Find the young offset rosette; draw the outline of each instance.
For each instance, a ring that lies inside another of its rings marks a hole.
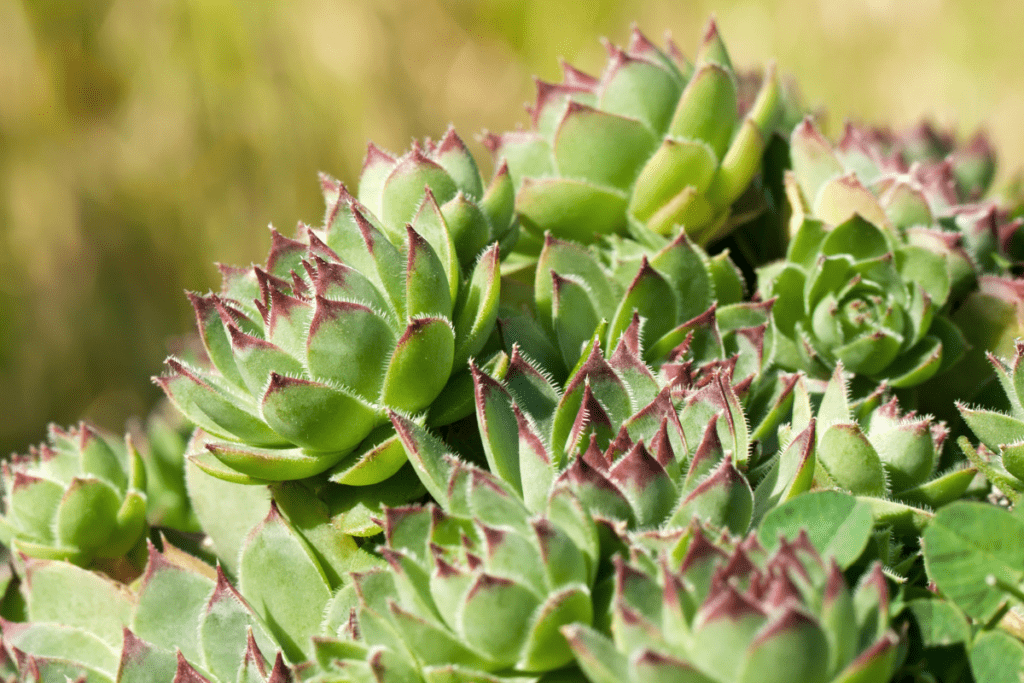
[[[347,635],[373,665],[376,680],[490,680],[489,671],[513,677],[559,669],[573,661],[568,645],[558,628],[571,623],[591,624],[593,616],[592,589],[597,569],[597,528],[573,497],[564,490],[551,496],[543,513],[533,515],[501,480],[484,471],[451,459],[441,501],[445,510],[433,505],[387,509],[384,524],[387,545],[381,548],[390,569],[354,574],[356,605]],[[447,669],[454,678],[435,678]]]
[[[888,588],[879,565],[875,565],[852,591],[833,558],[826,564],[803,532],[794,542],[781,539],[777,549],[769,555],[753,535],[744,539],[725,537],[715,542],[696,524],[683,542],[682,562],[673,562],[666,553],[653,558],[637,553],[630,561],[616,556],[614,594],[612,598],[610,637],[582,623],[563,628],[581,670],[594,683],[645,683],[649,681],[691,681],[695,683],[871,683],[890,680],[898,664],[899,637],[890,627]]]
[[[417,203],[399,226],[378,219],[340,185],[327,183],[328,210],[322,230],[300,226],[298,239],[287,239],[275,231],[267,265],[248,269],[223,268],[224,282],[221,294],[190,295],[211,367],[198,369],[172,356],[167,362],[170,372],[156,380],[183,413],[213,438],[194,460],[211,474],[244,484],[305,478],[335,467],[331,474],[337,483],[359,485],[378,483],[395,473],[406,460],[387,419],[387,410],[426,414],[429,424],[445,424],[471,411],[467,360],[482,350],[496,318],[499,289],[499,248],[494,242],[480,254],[460,252],[436,197],[420,177]],[[400,163],[388,178],[409,170]],[[409,164],[424,164],[414,152]],[[472,266],[464,278],[462,263]]]
[[[485,140],[497,159],[506,161],[517,190],[516,205],[523,227],[538,239],[546,230],[559,237],[590,243],[596,236],[638,230],[673,236],[683,229],[696,244],[706,244],[729,231],[732,204],[742,195],[760,169],[762,156],[780,110],[780,87],[770,66],[753,101],[738,96],[737,76],[715,26],[711,22],[694,64],[688,63],[671,44],[667,53],[657,48],[636,29],[626,50],[609,45],[610,60],[599,80],[564,64],[564,82],[555,84],[539,81],[530,130],[488,136]]]
[[[134,448],[115,445],[86,423],[67,430],[51,425],[47,443],[31,449],[28,455],[17,455],[2,465],[3,513],[0,517],[0,542],[15,551],[31,557],[62,560],[83,566],[98,562],[109,564],[123,558],[144,542],[146,530],[146,479],[143,464]]]
[[[791,240],[785,260],[761,268],[758,273],[758,291],[763,298],[775,298],[772,315],[776,341],[775,360],[783,368],[803,371],[816,378],[827,378],[839,362],[852,373],[898,388],[916,386],[952,365],[964,350],[963,336],[941,311],[950,293],[950,280],[942,257],[922,247],[900,243],[892,232],[857,215],[831,228],[818,220],[804,219]]]

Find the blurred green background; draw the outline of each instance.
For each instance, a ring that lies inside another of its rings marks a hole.
[[[808,104],[827,107],[834,132],[845,117],[903,127],[925,116],[967,135],[980,125],[990,132],[1000,153],[1001,179],[1024,166],[1023,4],[1018,0],[894,0],[711,2],[660,0],[629,1],[307,0],[250,3],[224,0],[0,0],[0,455],[42,439],[46,422],[70,423],[84,416],[118,432],[129,415],[144,413],[159,396],[148,377],[159,372],[171,338],[192,331],[192,311],[181,291],[217,287],[216,261],[237,265],[262,260],[269,243],[268,222],[290,235],[296,221],[318,222],[323,213],[316,173],[324,171],[355,184],[367,141],[400,153],[414,137],[439,136],[452,121],[489,170],[491,161],[473,137],[484,128],[500,131],[526,121],[521,105],[533,96],[532,74],[557,79],[559,56],[594,73],[604,64],[601,36],[623,43],[634,20],[655,40],[669,29],[684,52],[693,55],[708,16],[714,12],[737,67],[753,67],[775,58],[782,72],[794,76]]]

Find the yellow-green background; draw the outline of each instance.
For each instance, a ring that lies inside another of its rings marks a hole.
[[[532,74],[555,79],[560,55],[591,72],[599,71],[605,58],[598,37],[624,42],[633,20],[657,40],[669,29],[684,52],[693,55],[708,15],[715,13],[736,65],[751,67],[772,59],[797,79],[807,103],[828,107],[833,125],[845,117],[905,127],[924,115],[968,133],[983,124],[1000,149],[1003,178],[1024,165],[1023,3],[1018,0],[785,0],[742,2],[542,0],[535,2],[336,0],[0,0],[0,455],[41,439],[48,421],[67,423],[86,416],[113,430],[122,430],[126,416],[146,410],[159,394],[147,379],[160,371],[168,337],[192,330],[191,311],[181,290],[216,287],[214,260],[237,265],[263,259],[271,222],[289,235],[297,220],[316,222],[322,215],[316,172],[323,170],[355,184],[367,140],[399,152],[415,137],[439,136],[451,121],[469,142],[481,129],[504,130],[526,120],[521,105],[532,96]],[[484,168],[491,164],[475,141]]]

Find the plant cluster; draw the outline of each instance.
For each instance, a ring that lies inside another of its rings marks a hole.
[[[395,156],[370,146],[356,192],[324,175],[325,218],[290,238],[275,231],[265,264],[222,268],[222,291],[191,295],[201,350],[172,356],[158,382],[180,415],[163,409],[121,441],[88,426],[51,428],[48,442],[4,463],[0,541],[9,550],[0,605],[0,681],[120,683],[399,683],[569,681],[804,682],[1021,681],[1024,662],[1024,342],[1018,341],[1024,281],[1017,279],[1020,222],[988,195],[995,159],[982,137],[965,144],[927,127],[902,134],[849,126],[839,144],[831,144],[774,72],[738,73],[712,22],[692,64],[671,43],[662,51],[635,29],[628,48],[609,47],[609,63],[598,79],[565,65],[562,84],[539,83],[530,129],[485,137],[498,169],[487,183],[455,130]]]

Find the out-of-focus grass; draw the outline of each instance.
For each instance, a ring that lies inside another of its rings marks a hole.
[[[414,136],[439,136],[452,121],[468,141],[484,127],[499,131],[526,120],[520,105],[532,97],[531,73],[556,79],[559,55],[593,72],[605,61],[599,35],[623,42],[635,20],[654,38],[671,29],[682,49],[692,55],[708,15],[714,12],[738,66],[756,66],[772,58],[797,79],[808,103],[827,106],[835,123],[846,116],[904,127],[924,115],[968,133],[981,124],[991,132],[1001,154],[1003,172],[1024,166],[1024,74],[1019,30],[1024,24],[1024,6],[1016,0],[914,0],[706,2],[669,0],[504,2],[497,0],[294,0],[277,3],[240,3],[223,0],[11,0],[0,4],[0,403],[0,454],[40,439],[46,421],[69,422],[85,416],[118,431],[129,414],[145,411],[158,394],[146,379],[159,371],[168,337],[192,330],[191,312],[181,290],[216,287],[215,261],[243,263],[262,259],[270,239],[264,226],[272,222],[287,233],[297,220],[317,221],[322,213],[315,173],[324,170],[354,184],[367,140],[401,152]]]

